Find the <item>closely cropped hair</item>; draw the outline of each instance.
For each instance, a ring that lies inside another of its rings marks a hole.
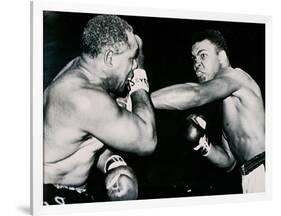
[[[90,20],[85,27],[83,32],[82,41],[82,51],[87,54],[94,58],[100,53],[102,52],[103,48],[109,47],[113,48],[115,52],[119,53],[119,51],[122,45],[128,45],[128,39],[126,31],[132,32],[133,28],[124,20],[117,16],[113,15],[98,15]]]
[[[229,54],[228,51],[229,53],[228,47],[226,43],[225,39],[219,30],[208,29],[203,31],[195,33],[193,36],[192,40],[192,44],[199,42],[205,39],[207,39],[217,47],[218,51],[223,50],[225,51],[227,55]]]

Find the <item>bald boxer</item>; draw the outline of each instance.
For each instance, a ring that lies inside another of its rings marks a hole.
[[[82,40],[82,52],[80,56],[75,58],[68,63],[54,79],[44,92],[44,196],[44,204],[60,204],[78,202],[93,202],[93,197],[86,191],[86,183],[91,168],[94,164],[106,175],[105,184],[109,200],[117,200],[136,199],[138,191],[136,177],[133,171],[120,156],[115,154],[114,151],[127,152],[141,156],[150,154],[154,151],[157,141],[154,114],[151,101],[148,93],[149,89],[145,70],[141,68],[140,55],[142,43],[141,39],[133,33],[133,28],[124,20],[116,16],[108,15],[100,15],[91,19],[84,28]],[[131,112],[116,103],[116,96],[124,91],[128,88],[131,102]],[[70,200],[64,194],[69,194]]]
[[[156,91],[152,93],[152,101],[156,109],[180,110],[184,110],[203,105],[216,100],[221,100],[222,105],[223,129],[221,139],[221,145],[209,143],[205,132],[205,128],[207,123],[202,117],[194,115],[188,117],[186,121],[187,133],[193,133],[192,135],[186,134],[188,142],[192,143],[194,151],[200,151],[201,155],[205,157],[216,166],[230,172],[238,163],[242,176],[242,187],[244,193],[257,192],[261,192],[265,191],[265,122],[264,105],[260,88],[251,76],[240,68],[235,68],[231,67],[228,56],[228,51],[226,43],[221,33],[215,30],[207,30],[197,34],[192,47],[193,68],[200,83],[190,83],[176,84]]]

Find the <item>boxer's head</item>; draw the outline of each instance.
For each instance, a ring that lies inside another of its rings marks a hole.
[[[111,87],[113,88],[112,90],[116,92],[121,92],[127,89],[125,88],[128,83],[128,78],[131,78],[132,74],[132,72],[137,66],[136,57],[138,49],[138,45],[135,36],[132,32],[127,32],[128,40],[128,47],[124,47],[120,49],[118,53],[116,53],[112,51],[108,51],[106,56],[107,66],[108,64],[107,69],[109,70]]]
[[[133,27],[124,20],[117,16],[111,15],[100,15],[93,18],[89,21],[84,29],[82,40],[82,49],[83,53],[89,56],[93,59],[98,58],[102,64],[102,68],[106,73],[106,77],[110,77],[107,80],[108,84],[108,88],[113,92],[122,92],[125,88],[126,81],[130,75],[131,71],[136,68],[136,64],[135,57],[137,52],[138,46],[136,39],[133,33]]]
[[[128,41],[128,37],[127,32],[133,32],[133,28],[124,20],[117,16],[111,15],[100,15],[91,19],[87,24],[84,29],[82,39],[82,51],[87,54],[94,58],[99,54],[105,50],[111,48],[114,52],[119,53],[121,49],[125,46],[129,46]]]
[[[194,35],[193,40],[192,53],[192,57],[194,62],[193,64],[195,72],[199,82],[204,82],[213,79],[217,73],[221,68],[229,65],[228,56],[227,58],[228,49],[225,40],[219,31],[213,30],[205,30],[207,31],[200,32]]]

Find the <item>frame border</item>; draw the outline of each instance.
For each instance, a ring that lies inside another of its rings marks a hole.
[[[154,208],[164,206],[175,206],[195,204],[213,204],[229,202],[260,201],[272,199],[272,133],[272,42],[272,16],[224,13],[204,12],[199,12],[180,10],[172,10],[149,8],[124,7],[93,4],[88,2],[84,3],[72,2],[68,2],[60,0],[55,1],[47,0],[34,0],[30,2],[31,22],[31,93],[31,131],[31,159],[31,174],[30,178],[31,194],[30,199],[32,215],[85,212],[107,211],[110,206],[110,211],[127,209]],[[43,206],[43,135],[43,39],[43,10],[85,13],[97,13],[140,16],[190,19],[217,21],[229,21],[265,24],[266,34],[265,64],[266,68],[265,75],[265,88],[266,102],[265,106],[266,116],[266,192],[258,194],[213,195],[211,199],[207,196],[156,199],[117,202],[110,202],[77,204],[64,206]]]

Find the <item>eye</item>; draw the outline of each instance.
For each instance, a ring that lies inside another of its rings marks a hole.
[[[200,56],[201,59],[205,59],[207,56],[207,54],[205,53],[201,53]]]

